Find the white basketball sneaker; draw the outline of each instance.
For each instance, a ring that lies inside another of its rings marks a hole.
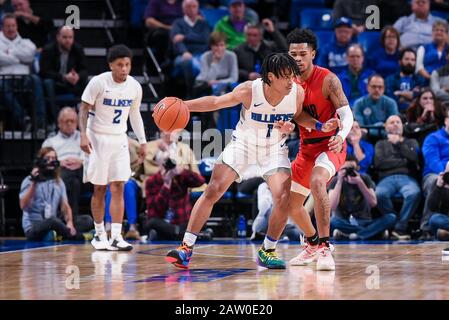
[[[121,234],[116,237],[117,238],[112,239],[112,237],[109,242],[108,250],[113,251],[129,251],[133,249],[132,245],[127,242],[123,239],[122,235]]]
[[[333,258],[331,249],[325,245],[321,245],[319,249],[318,250],[318,254],[316,269],[319,271],[334,271],[335,269],[335,263]]]
[[[310,264],[314,262],[318,257],[319,250],[319,246],[317,245],[314,246],[309,244],[306,244],[306,246],[302,252],[296,257],[290,260],[289,264],[292,266],[305,266]]]
[[[105,232],[99,236],[95,234],[94,238],[92,239],[91,243],[96,250],[107,250],[109,246],[109,242],[107,237],[107,233]]]

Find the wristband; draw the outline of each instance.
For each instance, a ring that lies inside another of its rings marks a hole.
[[[315,124],[315,129],[318,131],[322,131],[322,126],[324,125],[320,122],[318,120]]]

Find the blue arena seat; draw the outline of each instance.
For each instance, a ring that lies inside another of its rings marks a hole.
[[[315,31],[315,33],[317,37],[317,42],[318,50],[322,48],[329,42],[333,39],[334,35],[334,32],[329,30],[322,30],[318,31]]]
[[[319,30],[333,30],[332,13],[332,9],[318,8],[309,8],[301,10],[300,15],[300,24],[301,28],[308,28],[316,31]]]
[[[358,35],[358,41],[357,41],[362,47],[365,53],[365,56],[367,56],[375,50],[380,47],[380,35],[381,33],[377,31],[365,31],[367,32],[363,32]]]
[[[290,8],[290,25],[293,27],[299,26],[300,12],[305,8],[324,8],[325,6],[325,0],[292,0]]]
[[[434,16],[439,17],[445,20],[449,18],[449,13],[444,11],[438,11],[434,10],[436,11],[431,11],[431,14]]]
[[[202,8],[200,11],[208,23],[211,29],[213,29],[216,23],[224,16],[228,15],[229,11],[227,9],[223,9],[219,8],[218,9],[212,8]]]

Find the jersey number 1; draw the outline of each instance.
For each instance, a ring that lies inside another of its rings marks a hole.
[[[120,122],[120,117],[122,113],[122,110],[120,109],[115,109],[114,112],[115,115],[113,119],[113,123],[115,124],[119,124]]]
[[[266,137],[269,138],[271,137],[271,132],[274,126],[273,124],[268,124],[267,127],[268,125],[268,129]]]

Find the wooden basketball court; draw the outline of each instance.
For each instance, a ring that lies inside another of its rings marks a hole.
[[[189,271],[176,269],[164,261],[165,252],[177,245],[175,243],[137,244],[132,252],[128,253],[94,251],[90,244],[60,244],[43,247],[20,249],[0,241],[0,281],[0,299],[128,299],[133,300],[146,299],[150,300],[161,299],[173,300],[190,299],[196,300],[223,299],[263,300],[296,299],[449,299],[449,257],[442,256],[441,251],[448,243],[419,243],[335,244],[336,272],[315,271],[315,267],[289,267],[285,270],[268,270],[257,266],[254,262],[259,245],[244,241],[229,241],[197,244]],[[277,248],[281,256],[288,260],[298,253],[299,244],[280,243]]]

